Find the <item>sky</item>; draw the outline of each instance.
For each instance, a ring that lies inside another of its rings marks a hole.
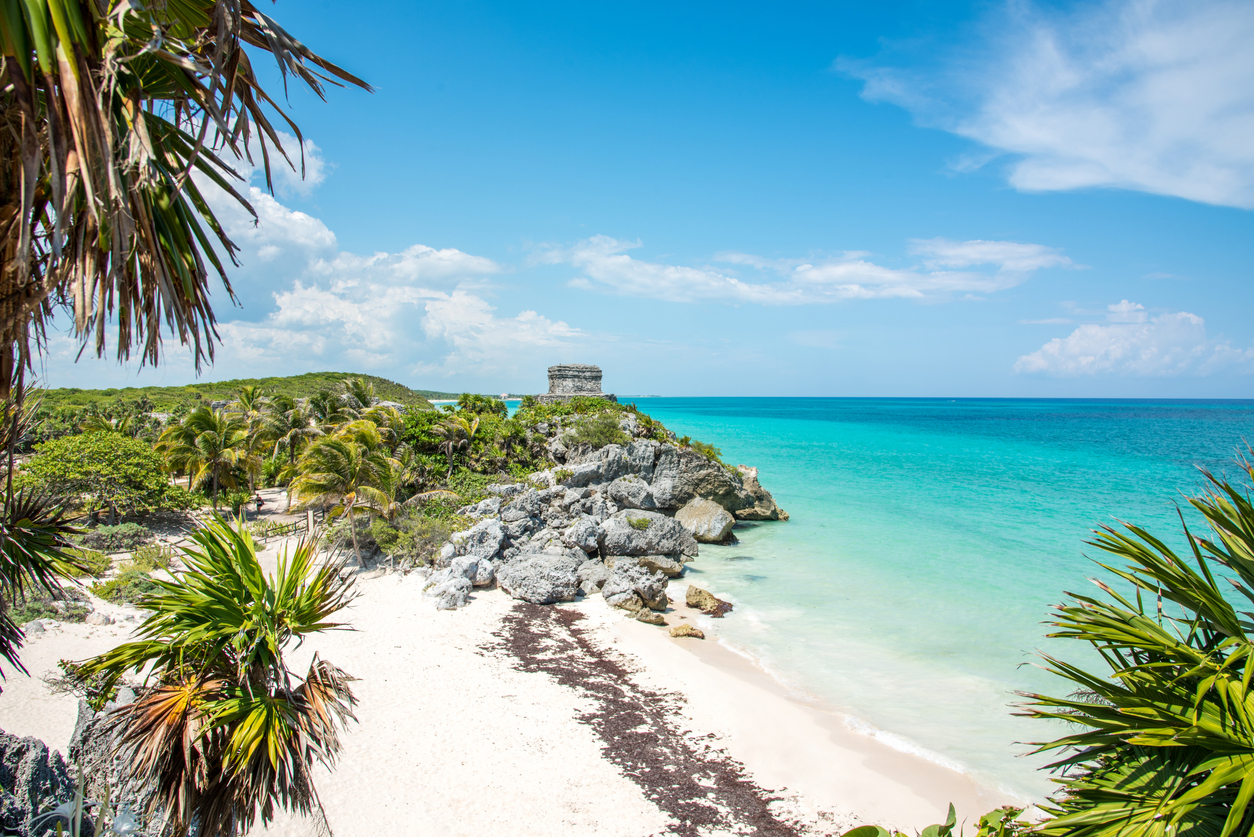
[[[326,102],[293,86],[285,105],[305,134],[305,176],[280,171],[271,196],[260,174],[243,171],[259,222],[221,195],[213,204],[240,250],[234,305],[220,289],[214,297],[222,344],[201,381],[329,370],[370,373],[426,390],[542,393],[551,364],[573,362],[601,365],[605,390],[625,395],[1254,398],[1254,3],[1236,2],[565,3],[277,0],[270,13],[297,38],[376,87],[329,90]],[[87,357],[67,332],[51,334],[41,377],[48,386],[172,385],[198,380],[189,355],[170,342],[158,369]],[[265,56],[254,59],[271,90],[283,83]]]

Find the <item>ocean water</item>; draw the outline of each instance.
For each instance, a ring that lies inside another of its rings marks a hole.
[[[1064,600],[1066,591],[1095,591],[1086,578],[1102,573],[1089,559],[1103,554],[1083,543],[1098,523],[1136,522],[1182,550],[1177,505],[1203,485],[1197,467],[1236,474],[1231,462],[1246,438],[1254,442],[1254,402],[1041,400],[649,398],[636,403],[675,432],[717,445],[729,463],[757,466],[763,484],[792,516],[790,522],[741,525],[735,547],[702,546],[699,559],[689,566],[690,580],[735,603],[735,611],[717,625],[721,640],[752,657],[804,699],[820,701],[851,716],[850,725],[898,747],[972,773],[981,780],[1028,799],[1043,797],[1052,786],[1023,742],[1054,738],[1059,728],[1012,715],[1015,691],[1070,692],[1035,665],[1039,649],[1102,669],[1079,642],[1043,639],[1049,606]]]

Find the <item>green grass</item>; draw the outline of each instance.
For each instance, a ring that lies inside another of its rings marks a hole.
[[[104,553],[95,550],[83,548],[72,548],[66,550],[66,554],[77,564],[83,567],[83,571],[75,571],[74,576],[77,578],[102,576],[112,568],[112,559]]]
[[[124,569],[113,579],[93,585],[91,589],[96,596],[116,604],[136,604],[143,596],[160,591],[159,587],[147,573],[132,565]]]
[[[9,615],[13,622],[19,626],[37,619],[49,619],[66,622],[83,622],[90,610],[87,606],[79,602],[70,600],[60,601],[56,607],[50,597],[45,595],[37,597],[18,600],[10,610]]]
[[[430,406],[428,399],[456,399],[459,394],[425,390],[415,390],[387,379],[361,374],[337,372],[317,372],[291,376],[241,379],[217,382],[201,382],[184,386],[115,388],[96,390],[72,388],[42,390],[43,406],[47,409],[84,407],[119,399],[136,400],[147,397],[158,411],[169,411],[181,405],[193,405],[202,401],[232,400],[243,385],[258,385],[273,393],[295,397],[306,397],[324,389],[334,389],[339,382],[348,378],[361,378],[374,385],[376,395],[381,399],[411,406]]]
[[[627,520],[630,526],[635,529],[641,531],[648,530],[651,521],[647,518],[634,518],[628,517]]]

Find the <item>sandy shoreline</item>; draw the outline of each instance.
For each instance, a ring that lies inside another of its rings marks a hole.
[[[385,833],[464,835],[571,833],[595,835],[838,834],[857,823],[874,822],[912,830],[942,818],[950,801],[967,820],[1009,801],[966,776],[853,731],[843,716],[792,699],[762,669],[713,640],[671,639],[665,630],[626,619],[597,597],[552,608],[517,603],[499,590],[476,591],[473,602],[462,610],[438,612],[422,597],[420,578],[382,575],[360,579],[358,597],[345,617],[355,630],[329,632],[306,643],[291,659],[299,671],[315,651],[355,676],[359,721],[344,734],[344,753],[334,772],[319,774],[318,787],[330,824],[339,837]],[[40,678],[62,658],[80,659],[120,642],[134,623],[109,626],[64,625],[32,640],[22,656],[33,676],[10,675],[0,696],[0,729],[20,735],[34,735],[64,753],[73,729],[76,701],[69,695],[52,695]],[[304,822],[280,821],[262,834],[302,834],[309,829]],[[680,606],[666,615],[671,624],[697,616]],[[673,596],[687,587],[683,579],[672,582]]]

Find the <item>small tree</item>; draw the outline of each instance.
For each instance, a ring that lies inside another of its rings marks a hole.
[[[19,481],[21,485],[45,491],[64,500],[86,500],[94,505],[108,506],[110,524],[116,523],[118,516],[161,508],[169,488],[161,458],[147,443],[111,431],[98,431],[84,434],[59,438],[40,445],[35,456],[23,467]]]

